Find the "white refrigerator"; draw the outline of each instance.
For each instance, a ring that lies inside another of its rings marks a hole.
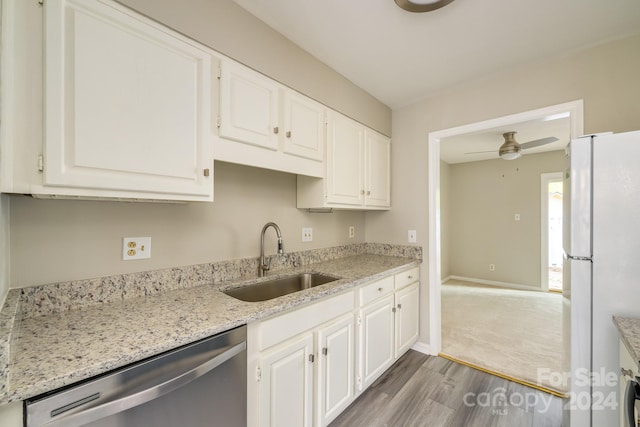
[[[614,427],[620,425],[620,406],[623,402],[623,396],[619,396],[618,381],[620,371],[618,342],[619,336],[612,320],[613,315],[640,317],[640,131],[624,133],[592,135],[573,140],[566,149],[566,169],[564,173],[564,207],[563,246],[565,254],[563,277],[565,315],[564,319],[565,347],[568,357],[565,366],[569,375],[570,393],[565,412],[565,427]]]

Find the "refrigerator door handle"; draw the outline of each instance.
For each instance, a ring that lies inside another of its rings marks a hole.
[[[583,261],[587,261],[592,262],[593,260],[593,258],[592,257],[584,256],[576,256],[570,255],[565,252],[563,254],[564,259],[569,260]]]
[[[635,401],[640,399],[640,386],[637,382],[633,380],[629,380],[627,384],[625,396],[625,411],[626,427],[636,427],[635,414]]]

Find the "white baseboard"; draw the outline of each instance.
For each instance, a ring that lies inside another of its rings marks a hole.
[[[438,355],[431,351],[432,350],[430,345],[422,342],[416,342],[411,348],[414,350],[424,354],[431,355]]]
[[[446,277],[441,280],[441,283],[445,284],[443,283],[445,283],[453,277],[450,275]]]
[[[472,278],[450,275],[447,279],[464,281],[471,282],[493,286],[509,288],[523,290],[536,291],[543,292],[543,288],[526,285],[495,281],[482,279]]]

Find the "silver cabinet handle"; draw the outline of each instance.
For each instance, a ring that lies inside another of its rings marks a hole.
[[[279,130],[279,126],[278,128],[277,126],[273,128],[273,130],[274,134],[278,134]]]
[[[246,350],[246,342],[241,342],[222,353],[191,369],[169,380],[153,385],[146,389],[117,399],[106,402],[95,407],[62,417],[54,421],[47,423],[47,427],[75,425],[84,425],[96,420],[118,413],[150,401],[167,394],[186,385],[192,381],[201,377],[228,360]]]
[[[314,363],[315,358],[314,354],[309,354],[309,361],[312,363]]]
[[[322,350],[323,355],[325,355],[325,357],[328,353],[328,348],[326,347],[325,346]]]
[[[290,132],[292,131],[287,131],[286,133],[286,137],[289,138],[291,138],[292,133]]]

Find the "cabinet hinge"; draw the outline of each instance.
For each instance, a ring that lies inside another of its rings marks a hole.
[[[220,128],[221,126],[221,117],[219,116],[217,116],[216,123],[217,123],[217,127]]]
[[[43,156],[44,155],[39,155],[38,157],[37,164],[38,170],[39,172],[43,172],[44,167]]]
[[[359,316],[357,316],[357,325],[361,325],[361,317]]]
[[[359,389],[361,386],[362,380],[361,382],[361,378],[358,374],[357,379],[357,385]]]
[[[218,67],[217,70],[217,78],[220,79],[221,79],[221,67]]]
[[[257,366],[256,369],[256,382],[260,382],[261,380],[261,370],[260,366]]]

